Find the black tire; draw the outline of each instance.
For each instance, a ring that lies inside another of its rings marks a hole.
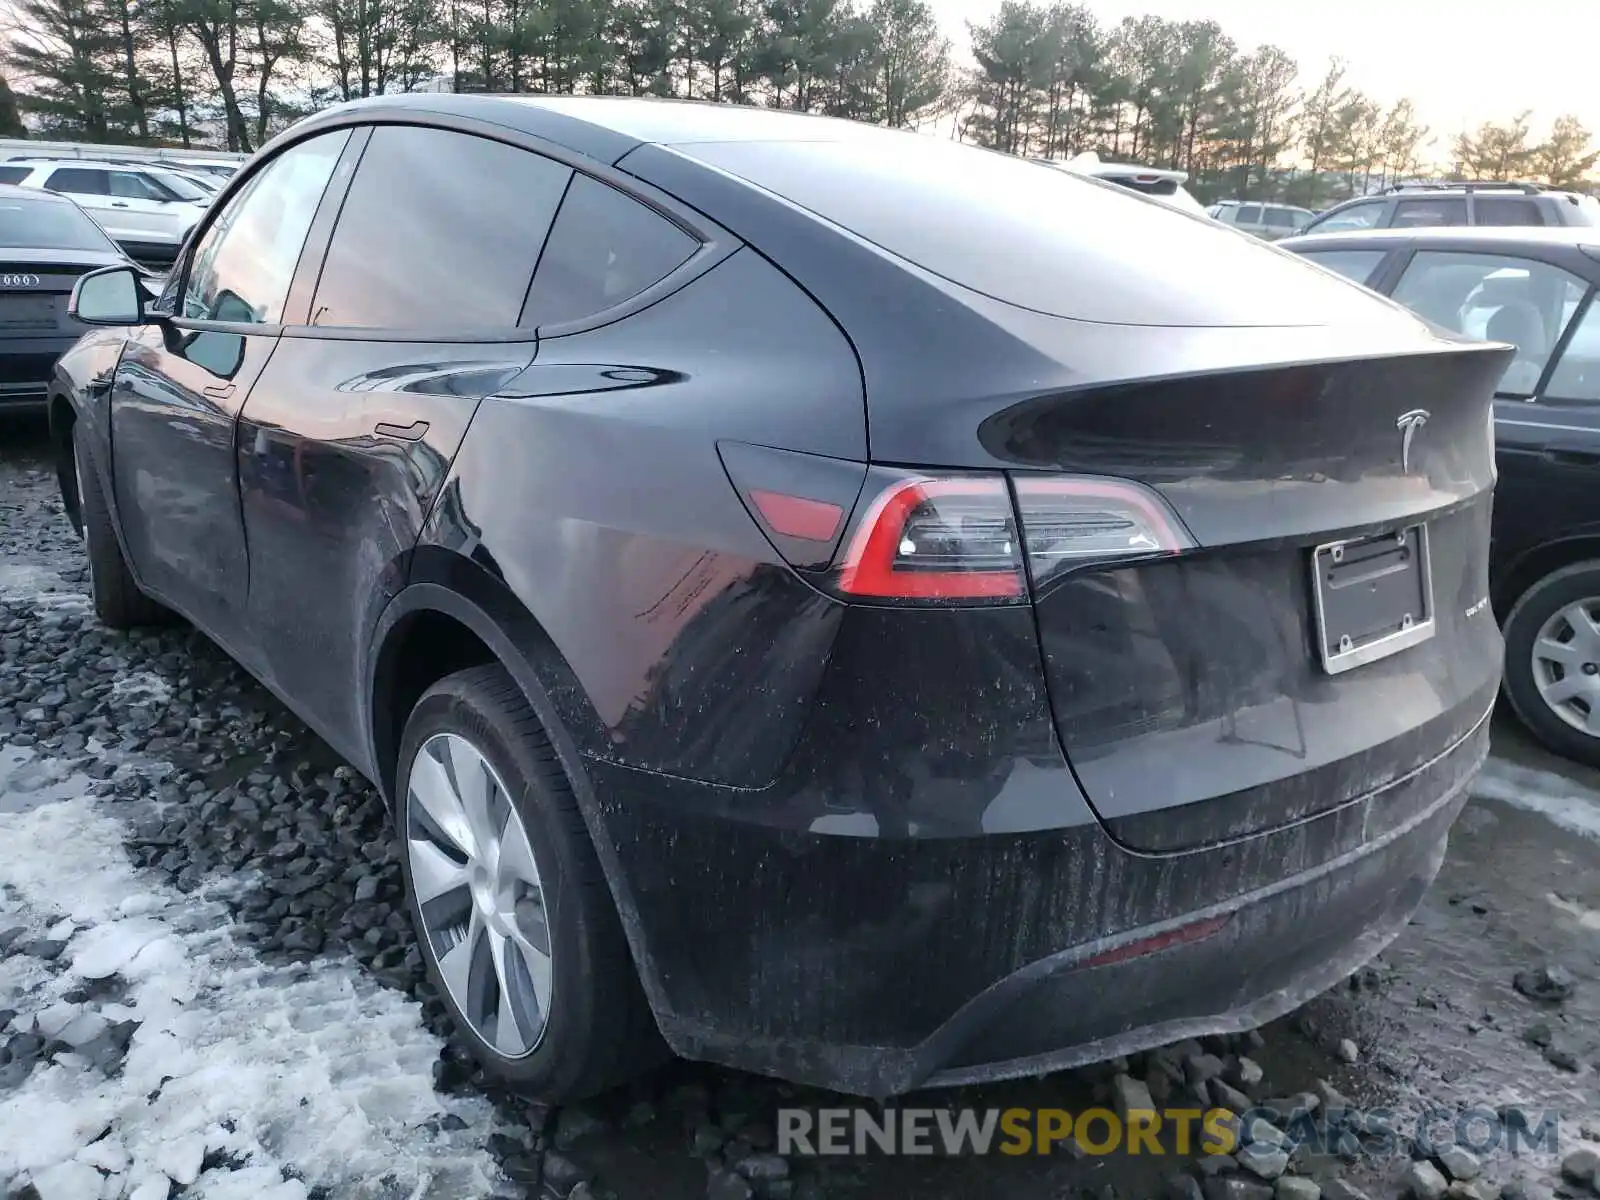
[[[640,985],[607,882],[569,782],[544,728],[514,681],[498,664],[464,670],[435,683],[418,701],[404,729],[396,775],[396,824],[410,914],[430,979],[447,1008],[462,1043],[491,1074],[550,1104],[579,1100],[629,1080],[668,1057]],[[485,1041],[468,1021],[444,983],[416,895],[407,843],[412,798],[410,776],[416,755],[430,737],[446,732],[467,739],[497,773],[529,836],[543,887],[552,961],[552,991],[542,1038],[527,1055],[509,1059]]]
[[[1593,766],[1600,766],[1600,737],[1587,735],[1561,718],[1544,699],[1534,678],[1532,651],[1540,630],[1550,618],[1568,605],[1587,598],[1600,598],[1600,561],[1586,561],[1550,573],[1527,589],[1513,607],[1504,625],[1505,651],[1504,693],[1521,721],[1544,746],[1566,757]]]
[[[167,623],[171,618],[170,611],[144,594],[137,585],[124,558],[88,444],[87,435],[80,425],[74,425],[72,437],[76,486],[81,532],[90,566],[89,582],[92,602],[98,620],[108,628],[120,630]]]

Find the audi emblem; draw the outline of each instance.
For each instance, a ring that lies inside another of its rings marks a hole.
[[[7,288],[32,288],[40,286],[42,281],[39,276],[32,274],[21,274],[7,273],[0,275],[0,287]]]

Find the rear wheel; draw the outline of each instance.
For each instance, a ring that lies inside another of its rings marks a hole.
[[[578,1099],[623,1081],[660,1061],[663,1050],[640,987],[606,882],[571,788],[546,734],[514,681],[497,665],[452,674],[425,692],[406,724],[395,791],[409,906],[427,968],[471,1051],[489,1071],[553,1103]]]
[[[96,615],[101,624],[113,629],[126,629],[163,623],[171,618],[169,611],[140,591],[126,563],[112,523],[112,519],[86,444],[87,435],[81,425],[74,425],[72,437],[74,483],[77,491],[80,531],[89,565],[89,590]]]
[[[1600,767],[1600,561],[1590,561],[1557,570],[1531,586],[1515,604],[1506,622],[1505,692],[1519,718],[1548,748],[1576,760]]]

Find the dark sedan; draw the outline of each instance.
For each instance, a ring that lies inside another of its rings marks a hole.
[[[302,122],[259,153],[219,195],[156,305],[145,307],[125,270],[85,278],[74,311],[99,325],[58,367],[51,410],[67,510],[87,539],[96,612],[113,627],[182,614],[223,645],[389,796],[423,956],[469,1045],[494,1071],[552,1099],[591,1093],[671,1051],[869,1095],[1040,1071],[1273,1018],[1340,979],[1402,929],[1433,876],[1486,744],[1502,644],[1484,604],[1492,470],[1488,407],[1510,351],[1442,335],[1408,313],[1263,244],[1112,185],[916,134],[759,109],[626,99],[425,95],[354,102]]]
[[[86,272],[112,265],[131,265],[129,259],[73,200],[45,191],[0,185],[0,414],[21,409],[44,410],[47,386],[54,362],[86,329],[68,314],[67,301],[76,280]]]
[[[1519,717],[1547,746],[1574,759],[1600,766],[1600,309],[1595,300],[1600,283],[1600,229],[1481,228],[1376,231],[1289,239],[1281,245],[1397,300],[1444,328],[1514,346],[1517,352],[1498,385],[1495,405],[1499,474],[1493,520],[1490,568],[1491,602],[1506,636],[1505,691]]]

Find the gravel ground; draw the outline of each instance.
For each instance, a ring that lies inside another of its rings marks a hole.
[[[1584,1144],[1600,1142],[1600,780],[1544,759],[1509,728],[1497,732],[1497,759],[1458,829],[1442,878],[1409,931],[1376,965],[1263,1033],[1185,1044],[1095,1069],[927,1096],[915,1105],[998,1107],[1155,1101],[1243,1109],[1280,1097],[1306,1106],[1390,1108],[1401,1132],[1416,1133],[1418,1113],[1523,1107],[1560,1113],[1560,1148],[1514,1157],[1501,1149],[1474,1156],[1406,1136],[1387,1157],[1357,1151],[1378,1144],[1364,1117],[1339,1126],[1350,1138],[1321,1155],[1265,1126],[1239,1158],[1196,1164],[1175,1155],[785,1159],[773,1153],[775,1108],[850,1103],[729,1071],[676,1063],[620,1092],[557,1113],[491,1086],[450,1046],[441,1007],[424,981],[400,901],[400,874],[376,793],[203,637],[184,626],[129,637],[98,629],[84,601],[85,563],[61,512],[38,425],[0,425],[0,1188],[45,1200],[124,1196],[229,1198],[562,1196],[798,1200],[879,1196],[1205,1198],[1600,1196]]]

